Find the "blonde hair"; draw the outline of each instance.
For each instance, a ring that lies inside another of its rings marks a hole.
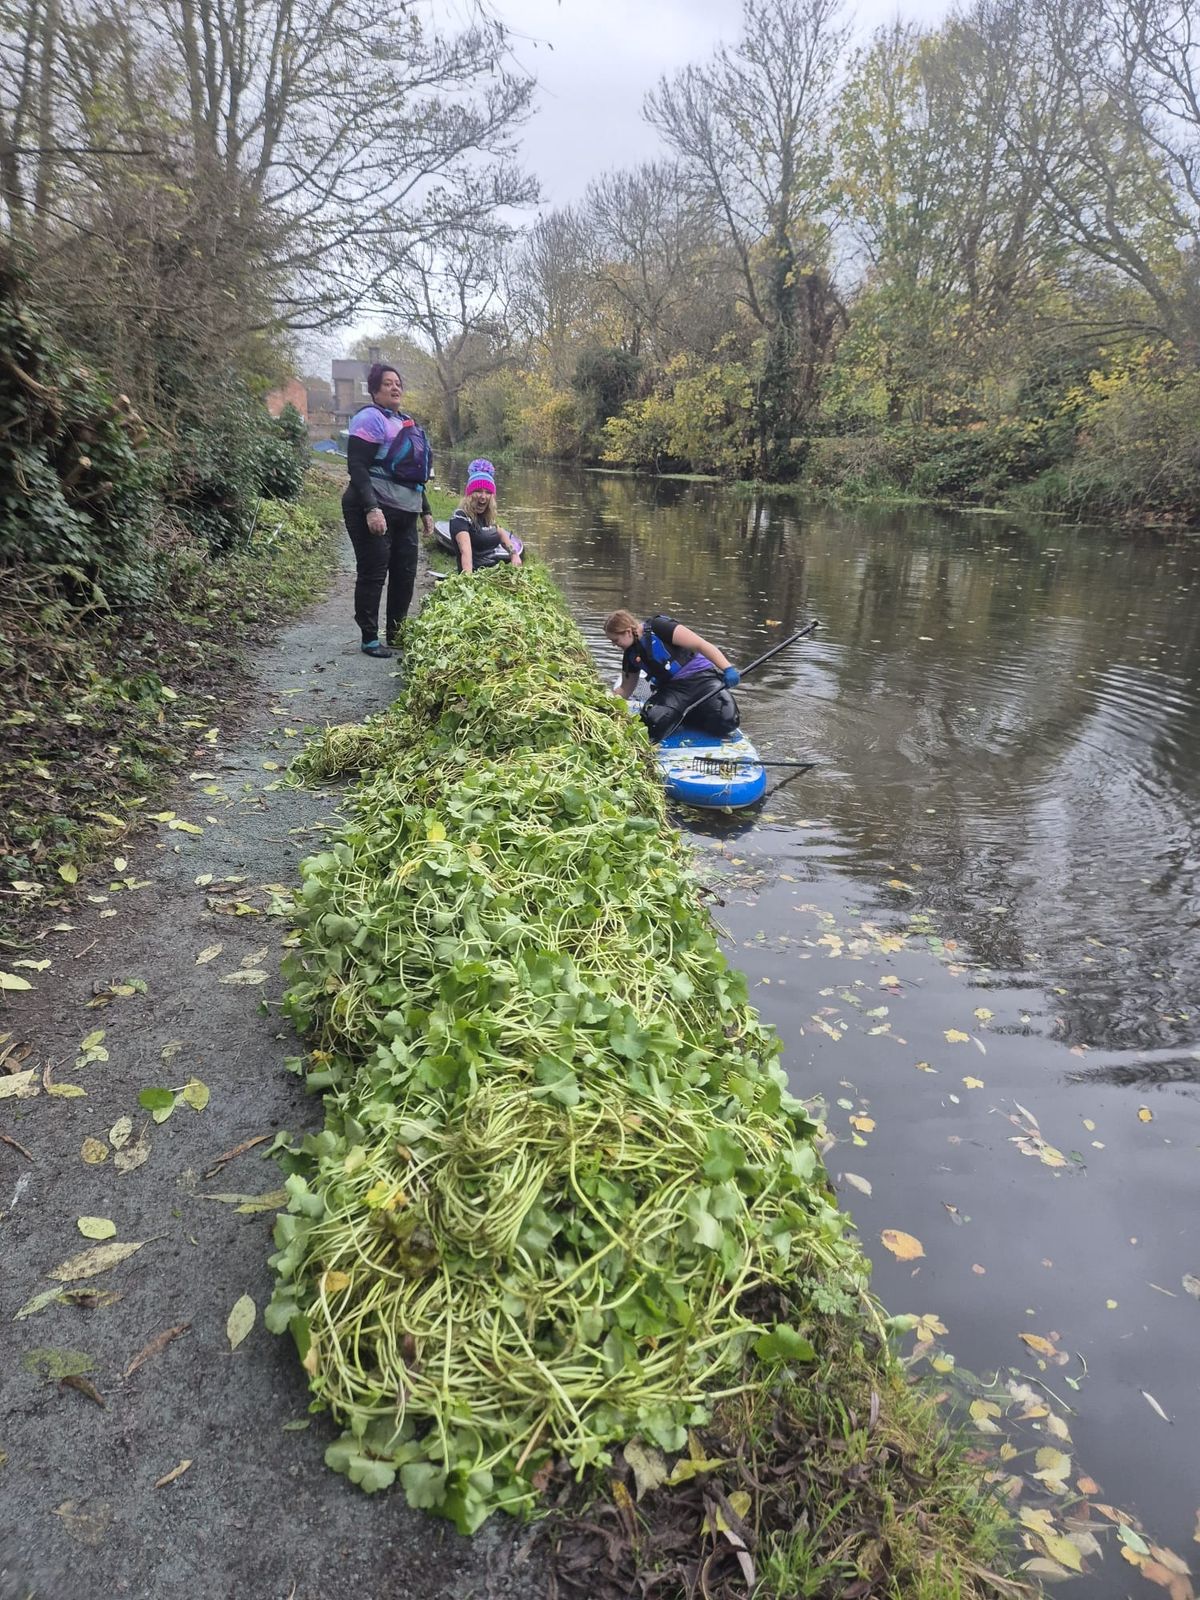
[[[604,633],[611,639],[615,633],[619,633],[628,629],[633,633],[635,639],[640,635],[641,625],[631,612],[624,608],[613,611],[604,621]]]
[[[488,509],[481,525],[489,527],[496,525],[497,511],[497,498],[495,492],[488,494]],[[474,515],[470,509],[469,503],[474,496],[464,491],[461,502],[456,511],[456,515],[463,515],[474,519]]]

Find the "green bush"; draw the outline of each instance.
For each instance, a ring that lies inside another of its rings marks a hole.
[[[187,527],[202,537],[213,554],[222,554],[245,542],[250,537],[261,498],[294,499],[299,492],[307,462],[307,443],[303,423],[294,407],[287,406],[279,419],[272,419],[237,380],[231,380],[219,414],[186,422],[179,431],[172,459],[167,498]]]
[[[58,568],[66,584],[95,581],[109,604],[144,598],[155,583],[149,543],[156,509],[156,469],[146,447],[147,431],[125,395],[114,395],[77,354],[61,344],[22,301],[23,280],[11,261],[0,255],[0,346],[6,353],[0,373],[0,542],[5,560]]]

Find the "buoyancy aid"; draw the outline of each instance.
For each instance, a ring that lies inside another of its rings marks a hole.
[[[372,476],[386,479],[409,488],[423,489],[432,472],[433,452],[425,432],[413,418],[404,413],[392,412],[384,407],[377,407],[390,421],[400,424],[393,432],[389,426],[389,437],[379,445],[369,471]]]
[[[698,652],[681,646],[667,645],[652,628],[654,617],[645,621],[639,643],[643,668],[655,689],[659,688],[680,675],[690,676],[705,670],[714,670],[708,660]]]

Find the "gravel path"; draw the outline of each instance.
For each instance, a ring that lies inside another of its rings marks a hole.
[[[76,1600],[84,1596],[259,1600],[450,1600],[545,1593],[510,1522],[495,1520],[468,1542],[444,1523],[410,1511],[397,1493],[371,1500],[323,1465],[323,1449],[335,1431],[325,1416],[308,1418],[305,1387],[292,1344],[265,1331],[271,1210],[242,1212],[226,1197],[270,1194],[282,1175],[263,1155],[276,1131],[317,1127],[321,1112],[282,1063],[299,1048],[279,1016],[279,948],[289,928],[283,891],[297,884],[299,860],[319,843],[337,798],[276,786],[307,725],[362,718],[396,694],[395,666],[361,656],[350,619],[352,573],[343,565],[329,597],[255,656],[253,687],[233,706],[213,705],[210,728],[199,728],[190,777],[160,804],[159,821],[78,882],[78,905],[28,954],[46,969],[16,968],[34,987],[0,996],[0,1051],[28,1044],[36,1095],[0,1101],[0,1487],[0,1600]],[[101,1242],[80,1233],[80,1217],[114,1222],[113,1243],[141,1241],[141,1248],[94,1277],[57,1283],[51,1271]],[[137,1102],[145,1087],[180,1088],[195,1078],[210,1092],[201,1111],[181,1101],[160,1125]],[[232,1350],[226,1319],[247,1294],[257,1310],[250,1333]],[[102,1303],[55,1302],[14,1321],[31,1299],[55,1288],[99,1296]],[[107,1058],[77,1063],[83,1041],[101,1029]],[[265,1135],[265,1141],[234,1156],[208,1177],[221,1155]],[[44,1085],[47,1080],[80,1087],[84,1095],[52,1095]],[[119,1150],[121,1118],[133,1131]],[[423,563],[418,592],[432,581]]]

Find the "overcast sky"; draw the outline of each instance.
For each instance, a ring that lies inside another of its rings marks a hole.
[[[643,99],[662,77],[690,63],[706,61],[716,44],[736,40],[742,18],[739,0],[492,0],[492,8],[512,32],[514,54],[519,65],[537,79],[536,110],[523,132],[524,162],[542,184],[542,212],[579,200],[589,181],[603,172],[636,165],[662,153],[657,134],[641,118]],[[929,24],[937,23],[951,8],[950,0],[860,0],[851,13],[861,36],[899,16]],[[379,326],[379,317],[367,317],[351,329],[305,341],[303,358],[309,370],[325,370],[330,356],[342,353],[354,338]],[[472,0],[435,0],[434,11],[448,26],[463,25]]]
[[[513,32],[516,59],[538,79],[537,111],[524,133],[526,164],[541,180],[546,208],[577,200],[591,178],[606,170],[632,166],[659,153],[657,135],[640,118],[644,97],[663,76],[689,63],[704,61],[717,43],[737,38],[741,8],[736,0],[493,0],[495,10]],[[898,16],[934,24],[950,9],[948,0],[863,0],[852,9],[857,27],[863,34]]]

